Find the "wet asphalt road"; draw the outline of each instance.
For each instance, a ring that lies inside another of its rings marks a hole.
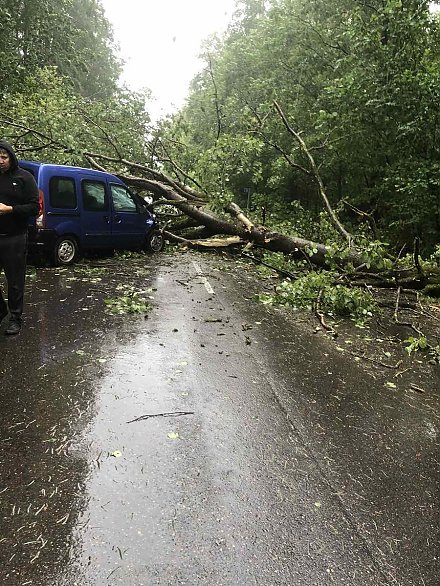
[[[99,260],[69,269],[33,268],[28,283],[26,325],[17,338],[0,337],[1,368],[0,459],[0,585],[5,586],[139,586],[162,585],[251,586],[373,585],[432,586],[439,584],[438,496],[438,377],[424,396],[393,392],[364,371],[361,363],[351,363],[323,336],[318,336],[281,312],[254,302],[255,281],[252,271],[232,274],[226,261],[189,254],[148,256],[125,264],[119,259]],[[132,286],[146,290],[154,309],[146,317],[109,315],[102,301]]]

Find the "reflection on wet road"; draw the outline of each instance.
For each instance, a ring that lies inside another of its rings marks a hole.
[[[38,268],[28,282],[28,308],[24,330],[16,339],[1,336],[0,493],[0,585],[5,586],[140,586],[165,585],[250,586],[369,585],[433,586],[437,584],[438,524],[437,411],[436,380],[427,395],[400,397],[363,372],[361,364],[350,364],[322,338],[310,334],[279,312],[252,302],[253,281],[250,275],[232,276],[221,261],[190,255],[147,257],[125,262],[115,258],[67,269]],[[146,316],[110,315],[102,302],[131,286],[147,291],[154,309]]]

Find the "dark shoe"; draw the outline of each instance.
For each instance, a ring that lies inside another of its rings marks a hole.
[[[6,334],[4,335],[15,335],[20,333],[21,328],[21,324],[19,321],[15,320],[10,320],[10,321],[7,328],[4,333]]]

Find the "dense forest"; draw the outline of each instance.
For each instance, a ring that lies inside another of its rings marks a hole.
[[[207,67],[193,82],[188,104],[168,127],[168,152],[186,170],[190,170],[211,193],[216,192],[226,199],[233,193],[245,205],[249,196],[253,206],[263,205],[270,211],[282,210],[287,218],[289,208],[297,217],[298,204],[315,213],[321,206],[304,152],[299,152],[298,144],[286,130],[273,107],[274,99],[280,105],[288,121],[301,135],[318,164],[329,197],[347,221],[365,218],[376,231],[375,237],[393,242],[395,246],[407,245],[417,235],[429,249],[440,239],[440,175],[439,161],[440,67],[439,22],[429,10],[428,2],[417,0],[381,0],[370,2],[348,0],[322,1],[285,0],[279,2],[245,1],[223,43],[212,42],[203,49]],[[321,242],[326,234],[317,234]]]
[[[279,231],[329,245],[339,239],[335,217],[370,255],[412,255],[415,240],[420,254],[440,262],[440,21],[433,2],[414,0],[237,0],[234,18],[224,36],[208,38],[200,50],[205,66],[192,82],[185,106],[178,113],[152,124],[148,112],[149,93],[135,93],[118,84],[121,66],[111,27],[98,0],[5,0],[0,7],[0,28],[2,45],[0,134],[13,143],[22,158],[88,166],[98,164],[127,177],[138,175],[195,193],[211,212],[222,215],[228,202],[238,203],[253,223],[263,223]],[[166,192],[158,190],[154,197],[163,197]]]

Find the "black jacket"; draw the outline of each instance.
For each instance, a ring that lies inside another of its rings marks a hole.
[[[3,173],[0,172],[0,202],[13,207],[13,212],[8,214],[0,215],[0,235],[15,235],[26,233],[28,226],[28,222],[29,218],[37,215],[39,208],[39,197],[37,184],[32,174],[26,170],[20,168],[14,151],[9,143],[0,139],[0,149],[4,149],[9,153],[11,164],[9,169]]]

